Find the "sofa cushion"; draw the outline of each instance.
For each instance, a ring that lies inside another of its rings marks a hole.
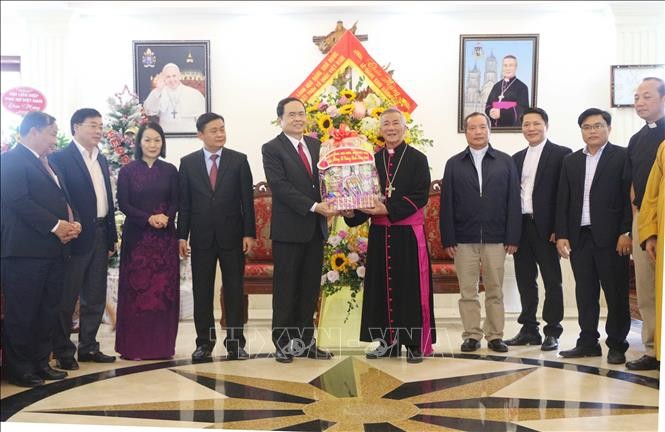
[[[268,261],[272,262],[272,243],[270,239],[270,223],[272,208],[272,201],[271,196],[263,196],[255,197],[254,201],[256,225],[256,242],[255,246],[247,256],[248,262],[255,261]]]

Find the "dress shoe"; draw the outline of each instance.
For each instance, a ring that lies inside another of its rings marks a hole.
[[[250,358],[249,354],[245,351],[243,347],[239,347],[236,349],[232,349],[228,351],[227,356],[227,360],[246,360]]]
[[[625,367],[630,370],[659,370],[660,363],[655,357],[644,355],[641,358],[627,362]]]
[[[421,363],[423,360],[423,355],[421,351],[417,348],[407,347],[407,362],[410,363]]]
[[[382,346],[384,345],[380,345],[375,349],[365,354],[366,358],[372,360],[376,359],[396,357],[400,357],[401,353],[401,345],[396,345],[388,347]]]
[[[66,378],[68,374],[65,372],[56,370],[47,365],[47,366],[43,368],[36,371],[36,375],[45,380],[58,380]]]
[[[77,361],[72,357],[62,357],[64,358],[60,358],[56,359],[56,365],[59,369],[68,370],[77,370],[79,369],[79,365]]]
[[[602,350],[599,344],[594,345],[596,346],[590,347],[584,347],[579,345],[572,349],[558,352],[560,356],[566,358],[596,357],[602,356]]]
[[[330,359],[334,356],[332,353],[319,349],[317,345],[312,345],[311,347],[295,356],[297,357],[305,357],[313,359]]]
[[[27,373],[20,376],[11,376],[7,379],[10,383],[20,387],[35,387],[44,384],[44,380],[37,375],[32,373]]]
[[[508,352],[508,347],[505,342],[501,339],[493,339],[495,340],[488,341],[488,348],[493,351],[498,352],[505,353],[503,352]]]
[[[514,337],[510,339],[504,341],[505,344],[509,346],[537,345],[540,345],[542,342],[541,336],[538,334],[532,334],[520,332]]]
[[[274,353],[275,359],[276,361],[282,363],[291,363],[293,360],[293,356],[279,349]]]
[[[559,346],[558,340],[556,337],[552,336],[546,336],[541,346],[541,350],[544,351],[549,351],[556,350]]]
[[[464,352],[472,352],[478,350],[480,347],[480,342],[477,340],[471,338],[466,338],[461,346],[461,351]]]
[[[97,351],[93,352],[85,353],[78,352],[78,362],[86,362],[107,363],[111,363],[116,361],[116,357],[103,354],[101,351]]]
[[[205,346],[200,346],[196,348],[196,350],[191,354],[192,361],[199,362],[211,359],[211,350],[209,347]]]
[[[611,364],[624,364],[626,361],[625,354],[622,352],[614,349],[610,349],[607,356],[607,362]]]

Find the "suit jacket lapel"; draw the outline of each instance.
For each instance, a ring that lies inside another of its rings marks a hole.
[[[207,168],[206,159],[203,149],[201,149],[199,153],[200,154],[198,166],[197,170],[200,174],[201,181],[205,184],[210,192],[211,193],[213,192],[212,187],[210,184],[210,179],[209,172]],[[219,179],[219,172],[218,177]]]
[[[279,136],[280,140],[284,146],[284,149],[287,154],[293,161],[297,163],[305,177],[309,179],[309,174],[306,169],[297,151],[287,136],[283,132]],[[308,149],[310,149],[310,146],[305,139],[305,143],[308,145]],[[313,154],[311,158],[314,158]],[[310,152],[311,155],[311,149]]]
[[[229,163],[227,159],[229,154],[228,151],[226,156],[224,155],[224,151],[222,151],[221,156],[219,159],[218,175],[217,176],[214,192],[220,190],[220,185],[222,178],[225,174],[227,170]]]
[[[602,171],[608,164],[614,155],[614,147],[608,141],[608,143],[603,151],[595,171],[594,176],[591,187],[593,188],[597,181]]]
[[[59,187],[55,180],[43,165],[41,161],[37,157],[36,159],[35,155],[26,147],[22,145],[18,147],[23,153],[24,157],[49,179],[55,186],[59,188]]]
[[[311,157],[312,169],[312,174],[314,178],[318,178],[318,167],[317,167],[319,156],[318,152],[314,143],[308,142],[303,136],[303,139],[305,142],[309,151]]]
[[[91,176],[89,172],[86,164],[76,144],[72,141],[68,148],[68,149],[72,154],[73,159],[75,160],[83,174],[83,178],[87,180],[89,185],[92,190],[94,190],[94,187]]]
[[[100,166],[100,170],[101,170],[105,185],[105,188],[107,196],[107,202],[110,214],[112,211],[113,205],[113,199],[111,186],[109,169],[105,159],[102,155],[100,151],[99,151],[97,156],[97,160]]]
[[[539,160],[536,172],[534,183],[534,191],[542,178],[542,172],[545,166],[546,166],[547,160],[550,156],[552,151],[552,147],[549,141],[546,141]]]

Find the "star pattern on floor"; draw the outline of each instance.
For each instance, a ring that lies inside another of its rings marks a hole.
[[[384,360],[371,363],[349,356],[308,383],[170,368],[171,372],[221,394],[226,398],[73,407],[35,411],[44,413],[197,422],[206,423],[211,428],[259,430],[322,431],[330,432],[355,431],[531,431],[521,421],[657,413],[657,406],[493,396],[501,390],[533,373],[538,367],[521,367],[495,372],[404,382],[379,368]]]

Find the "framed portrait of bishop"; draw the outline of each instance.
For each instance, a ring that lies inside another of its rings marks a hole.
[[[518,34],[514,35],[460,35],[460,42],[458,132],[464,132],[463,118],[474,112],[482,112],[490,116],[491,130],[501,132],[516,132],[520,130],[519,119],[525,109],[536,105],[538,52],[538,34]]]
[[[196,119],[202,114],[210,110],[209,45],[209,41],[133,41],[135,91],[149,120],[158,122],[167,136],[187,137],[196,135]]]

